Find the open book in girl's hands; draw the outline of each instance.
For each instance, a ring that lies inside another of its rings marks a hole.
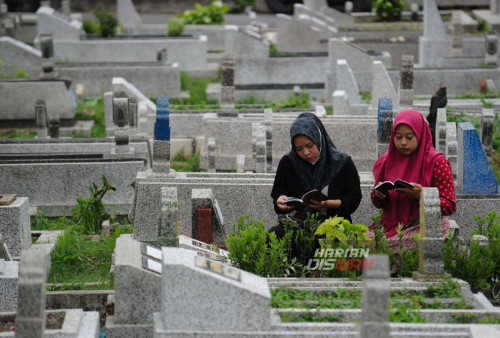
[[[413,184],[410,183],[406,181],[399,179],[398,179],[393,182],[389,181],[380,182],[379,184],[374,187],[374,190],[377,190],[386,195],[387,191],[392,190],[398,188],[410,188],[410,189],[414,187]]]
[[[315,189],[308,192],[304,194],[301,198],[291,197],[287,197],[287,201],[283,203],[289,206],[297,206],[303,204],[307,207],[309,205],[311,200],[316,200],[314,201],[320,202],[328,199],[329,198],[319,191],[319,190]]]

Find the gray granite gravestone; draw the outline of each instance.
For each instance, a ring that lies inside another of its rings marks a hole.
[[[210,260],[199,256],[195,253],[181,248],[162,248],[163,257],[162,276],[161,311],[154,314],[154,323],[155,337],[167,337],[176,332],[194,332],[213,337],[219,333],[241,332],[249,334],[255,332],[268,330],[270,326],[270,294],[267,279],[257,276],[222,263]]]
[[[56,79],[58,76],[56,70],[55,72],[54,54],[53,39],[51,34],[42,34],[40,37],[40,46],[42,53],[42,72],[39,78],[45,80]]]
[[[236,172],[238,173],[242,173],[246,170],[244,170],[245,166],[245,155],[243,154],[238,154],[236,157]]]
[[[5,259],[0,257],[0,312],[12,312],[16,311],[17,307],[18,293],[18,276],[19,262]]]
[[[418,242],[419,266],[418,271],[413,272],[413,279],[420,281],[432,281],[442,278],[444,274],[444,242],[442,238],[440,201],[438,188],[432,187],[425,187],[421,189],[420,206],[420,234]]]
[[[460,11],[452,11],[452,28],[453,32],[452,41],[452,45],[451,56],[455,57],[459,57],[463,55],[463,33],[462,16]]]
[[[6,261],[12,261],[13,259],[9,249],[8,248],[7,244],[4,242],[2,234],[0,234],[0,259],[2,259]]]
[[[486,35],[485,44],[486,42],[485,51],[485,63],[488,64],[492,64],[496,65],[498,62],[498,37],[496,33],[489,33]]]
[[[208,160],[208,172],[215,172],[216,170],[216,147],[215,138],[210,136],[207,140]]]
[[[437,113],[436,123],[435,130],[435,137],[434,135],[436,145],[436,149],[444,154],[445,154],[446,150],[446,141],[447,127],[447,123],[446,108],[438,108]]]
[[[346,91],[342,90],[335,90],[332,95],[333,103],[332,101],[333,114],[336,115],[351,115],[352,113],[350,105],[348,100],[347,97]]]
[[[234,82],[235,62],[233,54],[228,54],[224,56],[222,63],[221,90],[221,96],[220,100],[221,106],[221,112],[217,115],[224,116],[238,116],[234,109],[235,107],[235,86]]]
[[[118,128],[115,129],[114,133],[116,145],[112,151],[112,155],[116,155],[118,154],[123,155],[127,154],[131,156],[133,155],[133,151],[130,147],[129,142],[129,126],[131,118],[131,113],[129,110],[129,100],[125,92],[121,91],[113,92],[112,102],[113,122]]]
[[[272,148],[273,142],[272,138],[273,134],[273,109],[264,109],[264,123],[266,130],[266,147],[265,151],[266,155],[266,172],[270,174],[273,170],[273,159]]]
[[[260,123],[252,123],[252,155],[255,171],[257,173],[266,173],[266,127]]]
[[[161,204],[162,202],[161,210],[159,231],[158,238],[158,246],[179,246],[179,212],[177,194],[177,188],[173,187],[161,187]]]
[[[37,129],[37,138],[41,139],[43,138],[47,138],[48,136],[48,132],[47,130],[48,126],[48,122],[46,104],[44,100],[37,100],[35,104],[35,122]]]
[[[377,118],[378,126],[377,141],[377,145],[378,157],[384,153],[388,150],[393,123],[393,109],[392,100],[389,98],[380,98],[378,102],[378,114]]]
[[[457,178],[458,164],[458,158],[457,129],[455,122],[447,122],[446,145],[446,149],[445,156],[450,163],[452,170],[454,180],[456,185]]]
[[[0,205],[0,233],[8,247],[12,256],[17,257],[21,256],[21,251],[27,249],[31,246],[31,240],[29,210],[29,201],[27,197],[18,197],[8,205]]]
[[[373,67],[372,90],[372,94],[371,109],[376,111],[380,98],[390,98],[394,104],[396,104],[400,101],[398,101],[397,93],[392,82],[384,65],[381,61],[373,61]]]
[[[72,16],[71,15],[71,1],[69,0],[62,0],[61,3],[61,10],[62,14],[68,17]]]
[[[368,263],[374,261],[370,266],[363,271],[362,310],[360,326],[360,338],[384,338],[390,336],[389,315],[390,281],[390,269],[388,255],[369,255],[366,259]]]
[[[487,156],[490,156],[492,151],[492,141],[493,135],[494,119],[495,115],[493,109],[489,108],[483,108],[481,116],[481,126],[480,137],[483,148]]]
[[[124,28],[125,34],[132,34],[137,33],[140,27],[141,23],[141,18],[137,12],[132,0],[117,0],[117,16],[120,23]]]
[[[45,285],[47,277],[47,267],[43,256],[39,254],[36,250],[30,249],[23,251],[19,268],[18,293],[18,300],[17,313],[15,321],[15,336],[25,338],[44,337],[45,325],[46,325],[45,314],[46,297],[45,292]]]
[[[223,244],[226,237],[226,232],[224,226],[224,219],[222,211],[212,189],[192,189],[191,193],[192,213],[192,234],[193,238],[197,239],[199,238],[198,219],[198,208],[208,208],[212,209],[211,215],[212,231],[212,241],[218,244]]]
[[[402,55],[401,58],[400,81],[399,90],[399,109],[401,110],[411,108],[413,107],[413,100],[414,94],[413,89],[414,67],[414,55]]]
[[[337,59],[336,76],[336,90],[341,90],[346,92],[347,99],[350,104],[358,104],[363,103],[359,94],[359,88],[353,73],[346,59]]]
[[[449,56],[451,52],[451,48],[452,44],[451,39],[447,36],[446,31],[436,4],[436,0],[423,0],[423,4],[424,12],[423,16],[424,24],[424,35],[419,37],[419,63],[421,67],[433,67],[438,66],[441,58]]]

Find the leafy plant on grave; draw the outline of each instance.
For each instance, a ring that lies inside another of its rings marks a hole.
[[[111,38],[115,36],[118,23],[118,19],[110,12],[104,9],[95,12],[95,15],[99,23],[100,29],[99,33],[101,37],[107,38]]]
[[[491,279],[492,284],[492,296],[496,299],[500,299],[500,214],[495,210],[489,211],[486,217],[481,217],[480,215],[476,215],[475,220],[478,225],[478,234],[488,237],[488,247],[487,245],[488,256],[486,259],[494,263]]]
[[[93,181],[91,186],[89,189],[91,194],[89,198],[85,199],[81,197],[77,197],[77,206],[72,211],[73,219],[75,222],[85,234],[96,234],[100,233],[101,225],[104,220],[112,219],[115,216],[111,214],[106,210],[106,206],[102,201],[105,194],[109,191],[116,191],[116,188],[109,183],[103,174],[101,178],[103,186],[99,187]]]
[[[410,304],[398,303],[390,303],[389,322],[402,322],[421,323],[425,323],[426,319],[420,315],[420,312],[412,309]]]
[[[372,240],[368,235],[369,231],[368,227],[362,223],[353,224],[342,217],[336,216],[329,218],[320,225],[316,231],[315,235],[325,235],[325,238],[320,238],[319,243],[323,249],[332,248],[340,248],[344,249],[351,248],[363,248],[367,244],[369,244]]]
[[[293,312],[279,312],[279,315],[282,322],[340,322],[340,317],[336,314],[322,314],[318,311],[311,311],[297,314]]]
[[[372,10],[374,9],[377,16],[380,20],[385,21],[396,21],[400,19],[402,12],[406,5],[406,3],[402,0],[376,0],[372,2]]]
[[[229,7],[223,4],[219,1],[213,1],[210,5],[204,6],[199,4],[195,4],[195,9],[186,11],[182,13],[177,14],[177,17],[184,19],[186,24],[201,25],[218,25],[225,24],[224,14],[229,11]]]
[[[9,65],[7,68],[4,63],[1,59],[0,61],[0,78],[28,78],[29,74],[22,68],[17,68],[17,64],[14,63]]]
[[[479,33],[487,33],[489,31],[489,27],[488,23],[484,18],[483,20],[482,18],[478,20],[478,24],[477,29]]]
[[[261,276],[274,277],[280,277],[292,275],[296,268],[296,259],[291,258],[291,244],[292,232],[288,232],[281,240],[278,240],[275,233],[268,233],[262,221],[258,220],[251,221],[247,215],[243,215],[233,227],[233,232],[229,234],[226,243],[229,253],[228,258],[232,261],[234,265],[242,269]]]
[[[190,156],[187,156],[184,151],[184,148],[182,148],[171,161],[171,167],[177,171],[186,172],[199,172],[200,170],[199,163],[200,151],[198,151],[194,154]]]
[[[99,35],[100,33],[100,26],[99,22],[87,19],[82,21],[82,27],[86,34],[93,35]]]
[[[459,283],[454,280],[450,278],[444,278],[435,283],[428,286],[426,292],[425,290],[425,295],[429,297],[440,298],[456,298],[462,296],[462,291]]]
[[[181,36],[185,27],[186,22],[184,18],[180,17],[172,17],[168,20],[167,25],[167,36],[172,37],[176,37]]]

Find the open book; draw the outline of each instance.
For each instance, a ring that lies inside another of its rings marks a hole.
[[[378,190],[384,194],[386,194],[388,190],[392,190],[396,188],[413,188],[414,186],[410,183],[406,181],[399,179],[398,179],[393,182],[389,181],[380,182],[380,183],[373,188],[376,190]]]
[[[328,199],[329,198],[319,191],[320,190],[315,189],[308,192],[304,194],[301,198],[291,197],[287,197],[287,201],[283,204],[285,204],[289,206],[297,206],[303,203],[306,207],[310,204],[310,200],[314,200],[320,202]]]

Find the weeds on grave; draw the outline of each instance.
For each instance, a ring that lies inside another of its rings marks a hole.
[[[199,163],[200,151],[198,151],[194,154],[188,157],[185,153],[184,148],[182,148],[171,161],[171,167],[177,171],[182,172],[199,172],[200,168]]]
[[[424,294],[429,297],[440,298],[456,298],[462,296],[462,291],[460,285],[454,280],[450,278],[443,278],[436,283],[429,286]]]
[[[102,9],[94,13],[99,23],[99,36],[106,38],[111,38],[115,36],[118,25],[118,19],[110,12],[102,8]]]
[[[105,205],[102,201],[105,194],[109,191],[116,191],[116,188],[109,183],[103,174],[101,178],[102,182],[102,186],[98,187],[94,181],[89,189],[91,194],[89,198],[85,199],[81,197],[77,197],[77,206],[72,211],[74,221],[81,229],[84,234],[96,234],[100,233],[101,225],[104,220],[112,219],[114,216],[107,211]]]
[[[398,303],[390,304],[389,321],[392,322],[402,322],[421,323],[425,323],[426,319],[420,315],[419,311],[412,310],[411,304]]]
[[[371,4],[372,10],[374,10],[377,15],[377,18],[383,21],[397,21],[401,18],[401,14],[406,5],[406,3],[402,0],[374,0]]]
[[[199,4],[195,4],[195,9],[186,11],[182,13],[178,13],[177,17],[184,19],[186,24],[197,25],[220,25],[225,24],[224,14],[229,11],[229,7],[220,1],[212,1],[211,5],[203,6]]]
[[[8,66],[9,67],[5,66],[4,62],[0,59],[0,78],[28,78],[29,74],[22,68],[18,68],[16,63],[13,63]]]
[[[181,36],[185,27],[186,23],[185,19],[180,17],[172,17],[168,20],[167,25],[167,30],[166,35],[170,37],[176,37]]]

